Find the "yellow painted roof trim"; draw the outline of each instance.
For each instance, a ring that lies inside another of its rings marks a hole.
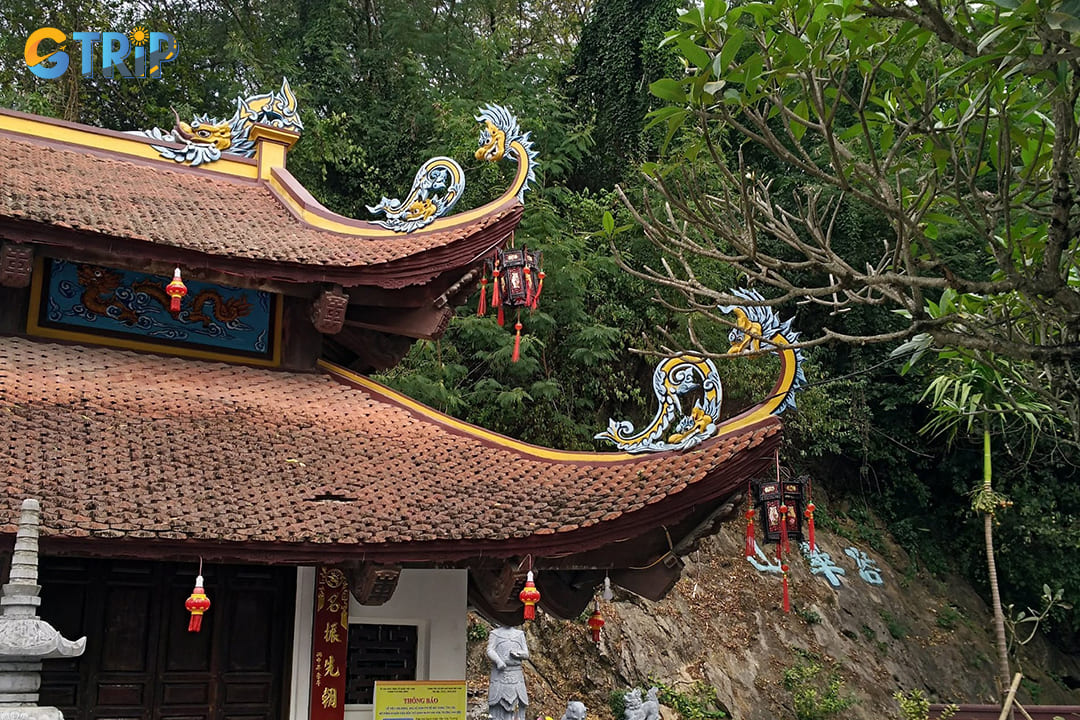
[[[144,136],[124,133],[16,112],[0,108],[0,130],[33,138],[63,143],[98,151],[106,151],[161,163],[163,168],[186,168],[189,167],[162,157],[150,144],[178,145],[174,143],[160,143]],[[257,176],[257,167],[252,159],[223,156],[220,160],[199,166],[198,170],[254,180]]]
[[[162,158],[151,144],[179,145],[175,143],[160,143],[141,135],[130,134],[43,117],[0,108],[0,130],[32,138],[61,143],[97,151],[105,151],[160,163],[163,168],[190,169],[188,165]],[[283,167],[274,167],[267,182],[274,195],[302,221],[315,228],[347,235],[369,238],[391,238],[407,236],[364,220],[351,218],[332,212],[320,203]],[[519,159],[516,173],[510,187],[496,199],[472,210],[437,219],[414,234],[437,233],[479,220],[517,196],[527,179],[531,161],[523,149],[519,149]],[[255,159],[224,155],[219,160],[199,166],[197,171],[217,173],[245,179],[259,180],[259,169]],[[272,130],[255,126],[253,132],[270,136]]]
[[[656,459],[656,454],[641,454],[565,451],[537,446],[498,434],[463,421],[440,412],[374,381],[367,377],[325,360],[318,360],[319,367],[330,375],[361,387],[365,390],[399,405],[428,420],[501,447],[507,450],[554,462],[581,463],[612,463]],[[771,410],[781,401],[770,398],[769,402],[759,405],[719,426],[716,434],[711,440],[742,430],[771,416]],[[784,370],[791,366],[791,372],[782,375],[794,379],[794,364],[784,360]]]
[[[284,168],[274,167],[271,173],[269,184],[276,197],[289,208],[302,221],[318,229],[354,236],[369,238],[397,238],[434,233],[449,230],[480,219],[490,214],[497,208],[515,198],[528,176],[529,159],[522,153],[525,159],[519,162],[515,178],[508,190],[494,200],[472,210],[439,218],[423,228],[408,234],[387,229],[370,222],[351,218],[332,212],[320,203]]]

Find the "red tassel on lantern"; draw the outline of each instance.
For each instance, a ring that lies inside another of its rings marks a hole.
[[[538,308],[538,304],[539,298],[543,289],[544,279],[546,276],[542,269],[538,274],[538,281],[536,290],[533,295],[531,308],[534,310]]]
[[[522,325],[520,321],[515,323],[515,338],[512,356],[512,362],[518,362],[520,355],[520,346]]]
[[[181,300],[188,292],[186,285],[182,281],[180,267],[174,269],[174,275],[172,280],[166,287],[166,292],[170,299],[170,311],[173,315],[179,313],[181,306]]]
[[[789,566],[784,563],[781,567],[783,578],[782,582],[783,588],[783,610],[786,614],[790,612],[790,602],[788,578],[788,574]]]
[[[588,619],[587,624],[590,629],[592,636],[592,641],[596,644],[600,644],[601,630],[605,624],[605,622],[600,612],[598,600],[594,606],[594,611]]]
[[[790,548],[788,532],[788,517],[789,509],[786,505],[782,505],[778,508],[781,525],[781,534],[779,546],[782,548],[784,553],[790,554]]]
[[[493,271],[493,282],[491,308],[497,308],[497,321],[500,326],[504,326],[504,318],[503,307],[501,297],[500,282],[501,272],[497,266]]]
[[[754,519],[755,511],[751,508],[746,511],[745,516],[747,520],[745,547],[745,557],[749,559],[756,554],[756,547],[754,529]]]
[[[481,279],[480,284],[481,289],[479,301],[477,309],[477,317],[484,317],[486,313],[486,294],[488,281],[486,276]]]
[[[814,504],[811,501],[807,506],[804,514],[808,521],[808,537],[810,552],[814,553],[816,548],[815,537],[814,512],[815,508]]]
[[[525,620],[533,620],[535,617],[535,606],[541,598],[540,594],[535,585],[533,571],[528,571],[524,588],[519,594],[519,598],[524,604],[524,612],[523,616]]]
[[[204,580],[202,575],[198,575],[196,580],[194,589],[192,593],[185,602],[185,607],[191,614],[188,630],[190,632],[200,632],[203,614],[210,608],[211,604],[209,599],[204,590]]]

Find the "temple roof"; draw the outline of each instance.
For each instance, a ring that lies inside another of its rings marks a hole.
[[[300,374],[5,337],[0,338],[0,472],[5,478],[6,501],[0,504],[0,533],[14,533],[19,501],[26,496],[42,500],[44,537],[58,542],[94,539],[94,546],[117,552],[110,539],[145,554],[184,541],[186,550],[231,545],[225,556],[257,560],[272,551],[296,560],[326,553],[394,562],[459,560],[474,557],[578,552],[626,540],[702,511],[745,487],[747,479],[771,464],[782,426],[778,418],[758,415],[722,428],[719,436],[690,451],[643,456],[555,451],[512,440],[437,413],[369,380],[325,363],[318,373]]]
[[[444,270],[466,266],[505,240],[521,218],[522,206],[515,196],[519,184],[482,208],[438,219],[426,227],[407,234],[337,215],[323,207],[290,175],[284,164],[263,167],[261,159],[234,157],[196,168],[159,157],[152,147],[175,144],[0,109],[0,221],[8,238],[84,250],[95,245],[95,238],[107,239],[108,256],[142,261],[153,260],[292,281],[318,280],[352,286],[363,284],[392,288],[426,282]]]

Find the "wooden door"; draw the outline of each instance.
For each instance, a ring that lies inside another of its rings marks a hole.
[[[199,633],[190,633],[184,602],[193,587],[194,566],[126,561],[92,561],[69,558],[44,558],[41,563],[42,615],[70,639],[87,635],[87,652],[79,659],[45,661],[40,704],[60,707],[67,720],[283,720],[288,714],[284,699],[291,649],[296,568],[205,566],[205,585],[212,602]]]

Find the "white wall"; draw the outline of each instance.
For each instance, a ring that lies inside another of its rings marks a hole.
[[[467,570],[427,570],[405,569],[401,573],[394,596],[383,606],[362,606],[352,599],[349,611],[350,623],[413,624],[418,626],[417,680],[465,680],[466,644]],[[308,720],[310,694],[311,634],[315,577],[315,567],[300,567],[297,573],[297,589],[290,713],[290,720]],[[348,705],[346,709],[346,720],[371,720],[373,714],[370,705]]]

